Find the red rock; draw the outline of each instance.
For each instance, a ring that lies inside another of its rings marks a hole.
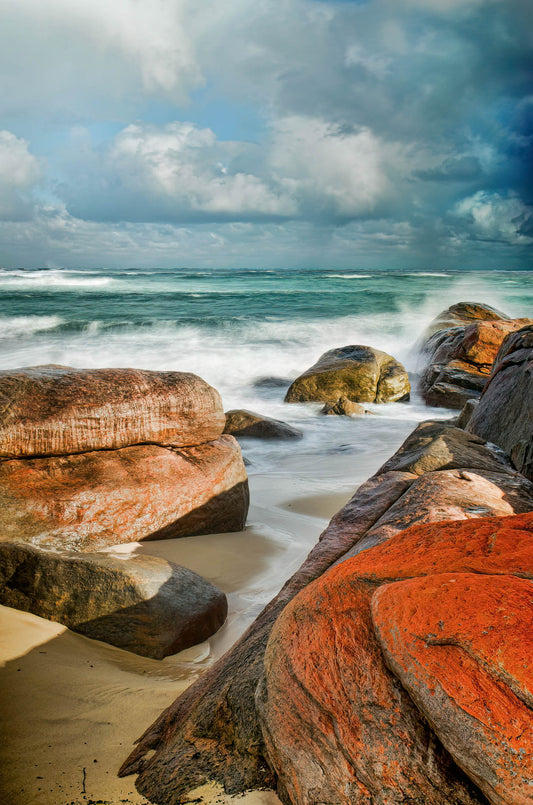
[[[102,553],[87,554],[48,551],[22,544],[0,543],[0,603],[64,624],[74,631],[144,656],[160,659],[208,639],[225,621],[227,610],[226,596],[221,591],[197,574],[187,569],[153,556],[118,556]]]
[[[349,553],[359,552],[397,536],[399,532],[415,524],[516,514],[529,511],[533,508],[533,487],[528,480],[516,473],[479,470],[474,471],[457,469],[425,473],[414,481],[404,495],[391,505],[383,515]]]
[[[47,547],[92,550],[122,542],[238,530],[244,526],[248,505],[247,477],[238,443],[230,436],[222,436],[218,440],[194,447],[172,450],[154,445],[134,446],[111,451],[98,451],[68,456],[0,461],[0,541],[22,541]]]
[[[522,514],[504,517],[488,517],[480,519],[432,523],[413,526],[396,535],[393,539],[342,563],[343,573],[355,572],[357,577],[379,582],[452,571],[470,572],[492,574],[513,574],[533,579],[533,511]]]
[[[421,379],[421,388],[424,398],[428,404],[460,409],[471,398],[479,397],[484,387],[499,349],[507,335],[531,323],[531,319],[495,320],[492,316],[490,321],[479,320],[465,326],[455,326],[448,329],[439,329],[428,338],[422,349],[426,353],[428,365]]]
[[[166,446],[192,446],[217,439],[223,431],[225,419],[219,393],[196,375],[177,372],[157,372],[129,369],[104,369],[82,370],[59,366],[38,366],[15,370],[0,371],[0,456],[8,458],[70,454],[102,449],[114,449],[142,443],[154,443]]]
[[[488,305],[481,303],[462,302],[453,305],[438,315],[431,323],[429,327],[429,333],[445,328],[454,327],[480,320],[489,321],[507,320],[510,318],[505,314]]]
[[[533,760],[533,642],[531,636],[533,601],[533,582],[510,576],[490,576],[465,573],[447,573],[385,585],[375,593],[372,603],[373,618],[386,661],[425,716],[446,748],[493,805],[524,805],[532,800]]]
[[[285,609],[273,627],[265,656],[265,673],[256,697],[269,757],[294,805],[311,802],[352,803],[386,802],[391,805],[408,801],[430,803],[484,802],[483,797],[467,782],[432,735],[407,696],[385,667],[370,624],[369,600],[380,581],[450,570],[458,574],[475,569],[489,574],[515,572],[533,577],[533,513],[521,516],[419,526],[408,529],[393,540],[339,564],[303,590]],[[385,625],[393,620],[395,605],[394,591],[404,582],[390,584],[390,608],[381,620]],[[439,597],[433,595],[433,613],[439,612]],[[472,595],[471,606],[476,607],[477,598]]]
[[[533,325],[529,325],[508,336],[503,343],[496,359],[493,372],[480,400],[469,421],[466,429],[498,445],[510,455],[517,469],[533,481]]]

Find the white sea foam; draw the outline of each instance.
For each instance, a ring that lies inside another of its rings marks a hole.
[[[22,335],[31,336],[32,334],[55,329],[63,323],[63,319],[55,315],[50,316],[24,316],[0,317],[0,338],[8,338]]]
[[[370,278],[373,276],[370,274],[327,274],[326,277],[329,278],[353,279],[361,279]]]
[[[98,288],[109,286],[114,282],[113,278],[106,276],[87,276],[87,272],[70,270],[66,271],[59,269],[52,269],[41,271],[0,271],[0,288],[19,290],[50,287],[55,290],[70,289],[78,287],[83,289]]]

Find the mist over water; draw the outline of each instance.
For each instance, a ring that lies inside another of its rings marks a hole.
[[[0,369],[50,363],[86,368],[117,366],[195,372],[220,390],[225,409],[244,407],[288,421],[304,430],[305,439],[289,450],[278,444],[251,443],[245,447],[254,470],[288,471],[296,453],[303,459],[324,450],[365,451],[399,443],[419,419],[448,416],[450,412],[425,408],[415,396],[409,405],[370,406],[377,416],[355,419],[317,417],[318,405],[284,405],[285,387],[255,387],[254,382],[270,376],[290,381],[311,365],[325,350],[349,344],[365,344],[384,350],[400,360],[410,372],[417,372],[417,342],[431,319],[447,306],[460,301],[486,302],[512,316],[533,316],[533,271],[368,272],[321,270],[87,270],[0,270]]]

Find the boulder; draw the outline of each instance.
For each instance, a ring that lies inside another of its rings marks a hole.
[[[250,411],[237,409],[226,412],[226,422],[224,433],[237,437],[256,438],[269,440],[276,439],[290,440],[301,439],[303,435],[299,429],[293,427],[282,421],[260,415]]]
[[[469,324],[476,321],[497,321],[510,319],[507,315],[490,306],[483,303],[462,302],[453,305],[440,313],[430,324],[426,333],[426,338],[436,331]]]
[[[418,526],[404,531],[395,539],[341,563],[301,591],[284,610],[272,630],[265,654],[264,673],[256,698],[269,759],[278,775],[285,801],[298,805],[311,802],[359,804],[374,802],[402,805],[406,802],[441,803],[486,803],[483,795],[452,760],[453,746],[442,745],[432,731],[433,716],[425,720],[385,665],[369,604],[388,595],[388,610],[378,617],[393,653],[408,635],[419,650],[414,662],[426,663],[424,651],[435,647],[435,666],[451,679],[454,673],[455,633],[447,633],[450,664],[437,658],[438,646],[440,599],[436,592],[426,607],[431,613],[431,625],[425,630],[426,599],[411,611],[411,619],[400,608],[394,591],[405,585],[425,584],[438,576],[410,579],[437,572],[467,573],[482,586],[509,579],[509,572],[533,578],[533,514],[519,516]],[[515,657],[519,659],[527,655],[527,638],[518,631]],[[515,754],[509,761],[510,774],[500,782],[508,784],[521,755]],[[529,735],[523,718],[522,749],[528,751]],[[462,601],[452,609],[468,624]],[[489,636],[487,642],[496,646],[506,641],[500,633],[497,640]],[[516,675],[531,680],[530,665]],[[509,608],[520,619],[517,601],[512,601]],[[477,603],[473,594],[467,607],[470,615]],[[502,756],[506,752],[505,736],[499,736]],[[409,673],[416,678],[418,669],[410,662]],[[469,743],[466,730],[461,737],[462,744]],[[498,709],[498,692],[491,692]],[[456,679],[459,691],[466,680]],[[427,644],[417,638],[428,634]],[[389,583],[406,577],[408,582]],[[444,722],[449,712],[439,714]],[[505,665],[499,676],[507,676]],[[460,703],[469,709],[469,700]],[[483,709],[486,699],[477,704]]]
[[[480,400],[466,427],[468,431],[498,445],[509,454],[517,469],[533,481],[533,323],[509,335],[503,343],[495,362],[493,372]]]
[[[430,439],[426,433],[428,453],[433,449],[441,458],[431,458],[432,476],[428,485],[421,484],[425,476],[409,471],[391,469],[377,474],[360,487],[343,509],[336,514],[303,564],[252,624],[236,645],[181,696],[148,728],[121,768],[121,776],[138,773],[137,788],[154,801],[175,801],[208,780],[222,784],[227,792],[234,794],[250,788],[272,787],[276,782],[267,745],[259,724],[254,695],[263,672],[263,657],[270,632],[276,619],[294,596],[333,566],[364,546],[367,535],[371,544],[377,544],[393,533],[398,540],[400,530],[416,521],[416,506],[424,507],[429,487],[434,495],[421,514],[424,519],[480,518],[491,514],[533,510],[533,484],[516,473],[499,454],[477,440],[471,440],[459,431],[455,463],[442,446],[437,428]],[[470,785],[455,771],[457,784],[446,790],[436,802],[480,802],[476,794],[470,794]],[[422,729],[420,747],[426,742],[428,769],[433,768],[433,739]],[[387,517],[387,511],[396,506],[401,521],[398,528]],[[424,460],[419,453],[411,466],[423,473]],[[435,490],[438,483],[434,476],[442,476],[441,491],[445,498],[439,502]],[[444,798],[445,792],[465,791],[463,799]],[[410,496],[410,508],[401,503],[413,486],[419,492]],[[439,756],[444,769],[453,762],[444,753]],[[470,460],[479,468],[454,467]],[[293,733],[295,755],[299,752],[298,734]],[[435,776],[437,787],[448,772]],[[314,730],[312,740],[318,742],[320,733]],[[399,460],[407,462],[405,449]],[[306,801],[338,802],[332,799]],[[450,425],[439,423],[446,432]]]
[[[460,469],[494,471],[504,470],[510,472],[512,468],[508,458],[500,451],[488,446],[484,440],[444,421],[435,421],[429,420],[419,424],[390,459],[386,461],[378,471],[378,475],[391,471],[404,471],[413,473],[419,476],[429,472]]]
[[[461,409],[468,399],[479,398],[488,379],[494,360],[503,341],[508,334],[518,330],[532,320],[526,319],[477,321],[465,327],[456,327],[435,332],[424,344],[423,351],[428,357],[428,365],[421,379],[421,391],[426,402],[431,405]]]
[[[321,409],[320,413],[323,415],[331,415],[350,416],[363,415],[367,413],[364,407],[358,403],[353,402],[345,396],[341,396],[334,404],[328,403]]]
[[[0,463],[0,541],[21,541],[46,547],[91,550],[132,541],[241,530],[244,526],[248,507],[248,483],[239,446],[232,436],[222,436],[217,440],[198,446],[180,449],[170,449],[153,445],[142,445],[107,451],[96,451],[67,456],[6,460]]]
[[[218,392],[196,375],[177,372],[159,372],[129,369],[105,369],[83,370],[60,366],[49,365],[0,371],[0,457],[9,458],[73,454],[102,449],[115,449],[137,444],[148,443],[177,447],[198,445],[219,438],[224,428],[224,413]]]
[[[515,319],[504,321],[479,321],[464,327],[458,327],[434,333],[424,345],[423,350],[428,356],[429,364],[421,379],[421,388],[423,396],[428,404],[458,409],[463,407],[467,400],[479,398],[484,388],[500,346],[507,335],[523,327],[531,319]]]
[[[224,622],[227,614],[227,604],[225,594],[194,572],[162,559],[151,556],[106,555],[102,553],[86,554],[46,551],[29,545],[0,543],[0,603],[63,624],[84,635],[147,657],[161,659],[205,640],[217,631]]]
[[[533,646],[531,642],[531,603],[533,599],[533,584],[531,580],[508,575],[492,576],[452,572],[382,586],[373,596],[372,613],[380,643],[387,663],[452,756],[493,805],[521,805],[530,801],[533,776],[533,742],[531,730],[533,719]],[[531,579],[533,560],[527,570]]]
[[[322,355],[316,363],[293,382],[287,392],[285,401],[289,403],[304,402],[323,402],[333,404],[342,396],[353,402],[373,402],[382,403],[396,401],[405,401],[409,399],[410,387],[407,372],[401,364],[388,354],[367,346],[351,345],[328,351]]]

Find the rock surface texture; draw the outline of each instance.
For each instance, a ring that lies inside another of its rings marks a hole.
[[[83,370],[60,366],[48,365],[0,372],[0,457],[9,458],[71,454],[104,449],[115,449],[136,444],[149,443],[177,447],[197,445],[216,439],[222,434],[225,420],[219,393],[196,375],[174,372],[157,372],[129,369],[105,369]]]
[[[243,529],[248,508],[247,478],[239,446],[232,436],[222,436],[225,418],[218,393],[197,376],[175,372],[155,372],[127,369],[76,370],[65,367],[45,366],[0,373],[0,541],[17,541],[59,549],[92,550],[123,542]]]
[[[226,422],[224,433],[239,437],[266,439],[275,439],[292,440],[302,438],[302,432],[282,421],[263,416],[247,410],[236,409],[226,412]]]
[[[367,412],[361,404],[353,402],[345,396],[341,396],[335,403],[328,403],[321,409],[320,414],[325,415],[352,416],[365,415]]]
[[[403,529],[417,521],[416,510],[420,507],[422,521],[462,519],[468,523],[483,523],[479,518],[533,510],[533,484],[514,470],[503,456],[477,439],[443,422],[425,425],[377,474],[359,488],[351,500],[333,519],[302,566],[253,623],[234,648],[172,704],[145,733],[121,769],[121,775],[138,773],[137,788],[155,803],[183,803],[191,790],[209,780],[221,783],[229,793],[239,793],[248,788],[273,786],[280,777],[279,792],[285,802],[319,803],[360,802],[368,805],[372,800],[363,796],[365,784],[381,776],[391,792],[404,790],[404,799],[374,799],[374,803],[418,802],[433,803],[482,803],[482,795],[457,767],[429,729],[400,685],[385,669],[375,683],[380,706],[369,705],[365,717],[369,723],[376,720],[376,731],[386,740],[385,715],[391,702],[398,702],[398,711],[406,716],[397,735],[410,734],[415,766],[410,760],[410,751],[402,752],[406,766],[379,771],[400,739],[388,738],[388,755],[376,751],[372,758],[361,761],[361,779],[354,774],[351,756],[338,750],[333,760],[332,793],[324,786],[320,760],[305,760],[315,741],[319,753],[331,737],[330,716],[318,707],[318,727],[312,722],[312,740],[299,724],[291,733],[294,759],[299,758],[317,784],[316,790],[288,774],[286,780],[277,762],[271,729],[268,724],[269,692],[260,681],[263,674],[263,657],[272,626],[286,606],[303,589],[339,561],[339,569],[353,552],[361,554],[351,561],[361,561],[368,553],[359,551],[385,541],[379,550],[398,543]],[[371,690],[374,683],[352,665],[346,673]],[[331,646],[345,634],[344,628],[326,635]],[[337,799],[345,781],[351,799]],[[370,634],[370,620],[360,624],[361,635]],[[310,662],[314,662],[316,652],[325,655],[323,645],[316,644]],[[263,719],[263,733],[256,706],[256,690]],[[343,728],[349,729],[350,713],[348,704]],[[381,653],[373,637],[372,657]],[[373,589],[375,581],[356,582]],[[334,697],[334,688],[319,695]],[[358,596],[367,595],[358,585]],[[370,613],[368,599],[363,611]],[[291,690],[297,700],[301,691]],[[418,762],[418,772],[410,777]],[[433,496],[428,503],[428,488]],[[292,730],[287,716],[287,730]]]
[[[278,775],[285,800],[292,803],[465,803],[492,803],[516,805],[530,801],[533,655],[530,637],[533,564],[533,513],[519,516],[416,526],[401,533],[397,538],[342,562],[307,587],[287,606],[273,628],[265,655],[265,673],[256,696],[269,758]]]
[[[216,632],[224,622],[227,614],[227,604],[225,594],[192,571],[156,557],[52,552],[25,545],[2,543],[0,547],[0,603],[61,623],[80,633],[144,656],[159,659],[201,642]]]
[[[487,381],[500,346],[507,335],[531,323],[531,319],[519,319],[511,320],[484,306],[474,306],[472,311],[478,314],[472,322],[473,316],[469,315],[469,305],[466,312],[457,304],[459,310],[447,309],[430,326],[431,334],[421,348],[427,359],[427,366],[421,379],[421,390],[426,403],[433,405],[461,409],[468,400],[479,398]],[[449,322],[456,322],[456,326],[449,327]],[[483,315],[488,316],[487,320],[483,320]],[[460,326],[462,320],[465,324]]]
[[[215,441],[194,447],[173,450],[153,445],[134,446],[111,451],[96,451],[68,456],[0,461],[0,540],[24,542],[45,547],[75,550],[93,550],[119,543],[205,533],[242,530],[248,507],[247,478],[239,446],[232,436],[222,436]]]
[[[532,800],[533,761],[531,724],[533,720],[533,649],[531,639],[533,584],[531,580],[510,575],[490,576],[452,572],[385,585],[375,594],[372,604],[374,621],[387,663],[455,760],[494,805],[521,805]],[[532,562],[520,572],[533,576]]]
[[[519,471],[533,480],[533,325],[529,325],[509,335],[503,343],[496,359],[492,374],[482,396],[467,425],[467,430],[487,440],[495,443],[511,456],[513,462]]]
[[[367,346],[351,345],[331,350],[323,354],[317,362],[293,382],[287,392],[285,401],[290,403],[301,402],[321,402],[335,404],[340,397],[344,396],[352,402],[373,402],[382,403],[409,399],[410,387],[408,376],[403,366],[390,355]]]

